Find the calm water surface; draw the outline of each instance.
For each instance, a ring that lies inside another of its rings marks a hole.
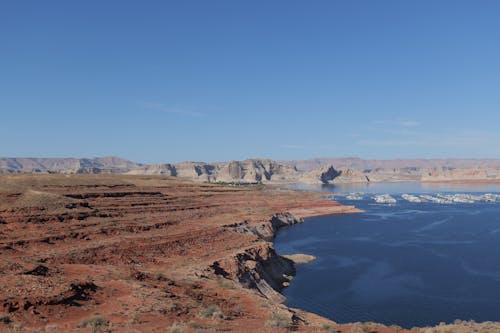
[[[500,202],[493,203],[481,202],[465,204],[410,203],[401,199],[400,194],[471,193],[500,193],[500,186],[428,185],[413,183],[401,183],[351,187],[332,187],[319,189],[328,192],[365,192],[364,199],[360,201],[337,200],[347,204],[354,204],[366,213],[308,218],[304,224],[282,229],[274,240],[277,251],[282,254],[297,253],[313,254],[318,257],[314,263],[297,266],[297,274],[290,287],[284,290],[288,305],[320,314],[341,323],[357,321],[374,321],[406,327],[432,325],[457,319],[482,321],[491,320],[500,321]],[[393,205],[375,204],[370,198],[371,194],[392,194],[399,201]]]

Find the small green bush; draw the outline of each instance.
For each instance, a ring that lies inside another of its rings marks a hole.
[[[326,324],[326,323],[322,325],[322,330],[327,332],[334,333],[338,333],[342,331],[338,330],[337,330],[336,326],[335,326],[328,324]]]
[[[184,331],[184,326],[176,322],[170,327],[169,332],[170,333],[183,333]]]
[[[230,280],[220,277],[217,279],[217,283],[221,288],[226,289],[232,289],[230,290],[236,289],[234,283]]]
[[[12,322],[11,318],[7,315],[5,315],[1,313],[0,314],[0,323],[9,324]]]
[[[205,318],[217,318],[222,319],[224,316],[219,306],[213,304],[200,311],[200,317]]]
[[[274,313],[270,318],[267,323],[267,327],[268,326],[272,328],[284,328],[288,329],[292,327],[293,323],[291,319],[287,316],[283,314],[280,314]]]
[[[92,332],[95,333],[99,331],[101,327],[104,327],[109,325],[108,321],[105,317],[101,316],[91,316],[93,317],[86,318],[81,321],[77,326],[79,328],[91,327],[92,328]]]
[[[189,327],[195,329],[203,329],[204,327],[204,326],[196,322],[192,321],[191,320],[188,324]]]

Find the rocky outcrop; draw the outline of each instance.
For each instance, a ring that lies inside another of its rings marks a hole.
[[[174,164],[176,172],[176,176],[181,178],[185,178],[197,181],[205,181],[209,182],[211,181],[215,181],[215,172],[218,166],[205,163],[201,162],[183,162]]]
[[[85,158],[0,158],[0,173],[95,173],[125,173],[137,168],[141,165],[118,157],[104,157],[91,159]]]
[[[216,171],[216,180],[222,182],[242,182],[247,183],[260,182],[264,183],[275,182],[284,182],[296,179],[299,174],[294,167],[270,160],[250,159],[251,160],[239,161],[232,161],[226,164],[224,164]]]
[[[346,168],[336,169],[332,165],[324,167],[311,171],[310,171],[303,175],[299,182],[311,184],[333,184],[369,182],[370,180],[367,176],[360,171],[352,169]]]
[[[148,165],[142,166],[138,168],[128,172],[128,174],[143,175],[160,175],[176,177],[177,175],[176,167],[171,164],[150,164],[152,165]]]
[[[300,182],[311,184],[327,184],[334,180],[334,179],[340,175],[339,171],[335,170],[333,166],[329,165],[331,166],[326,166],[306,173],[300,178]]]
[[[337,176],[330,180],[329,183],[332,184],[336,184],[357,183],[366,183],[370,181],[370,179],[367,175],[362,172],[358,170],[347,168],[342,168],[338,170],[338,172]]]
[[[262,295],[269,299],[282,303],[286,299],[278,292],[288,285],[295,273],[295,268],[292,261],[277,254],[270,243],[262,243],[238,253],[235,256],[227,257],[219,261],[214,262],[211,266],[217,274],[233,280],[239,282],[243,287],[259,291]]]
[[[316,260],[314,256],[302,254],[284,255],[278,255],[270,242],[275,236],[278,230],[284,227],[291,226],[298,223],[302,223],[304,219],[289,212],[283,212],[273,215],[268,221],[254,222],[247,221],[226,226],[226,229],[240,233],[254,235],[267,242],[256,242],[255,245],[248,248],[241,252],[214,262],[211,267],[214,273],[237,282],[244,287],[256,290],[262,295],[269,299],[281,303],[287,299],[279,293],[283,288],[287,287],[295,274],[295,270],[294,263],[298,264],[307,263]],[[357,212],[348,210],[344,212]]]
[[[486,169],[474,168],[472,169],[466,169],[438,170],[434,169],[429,171],[422,175],[421,180],[424,181],[466,181],[489,180],[493,180],[500,179],[500,171],[493,169]]]
[[[228,226],[229,229],[240,233],[249,234],[253,234],[267,241],[271,241],[275,236],[276,232],[281,228],[286,226],[290,226],[304,221],[303,218],[297,217],[290,213],[276,213],[269,221],[255,222],[252,223],[248,222],[244,222],[231,225]]]
[[[317,259],[316,257],[312,255],[302,254],[290,254],[288,255],[281,255],[284,257],[288,259],[293,261],[296,264],[304,264],[312,262],[316,260]]]
[[[295,269],[292,260],[279,255],[275,251],[271,243],[266,242],[254,247],[250,248],[234,256],[215,262],[212,266],[216,273],[239,282],[244,287],[258,290],[263,295],[268,298],[282,303],[286,299],[279,293],[284,287],[288,286],[290,281],[295,274]],[[303,218],[299,218],[288,212],[282,212],[272,216],[270,220],[261,222],[245,222],[227,226],[228,229],[239,233],[255,235],[263,240],[270,241],[275,237],[277,231],[281,228],[303,222]]]
[[[368,169],[363,172],[372,182],[388,182],[411,181],[420,181],[421,175],[426,172],[425,170],[417,167],[406,167],[402,168],[384,168]]]

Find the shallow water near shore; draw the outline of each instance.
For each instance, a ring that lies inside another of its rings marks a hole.
[[[429,195],[462,193],[479,196],[485,193],[500,194],[500,186],[481,184],[441,184],[397,183],[365,186],[309,188],[332,193],[342,203],[353,205],[363,209],[366,213],[315,217],[306,219],[306,223],[280,230],[274,242],[279,254],[304,253],[316,256],[317,260],[309,264],[297,266],[297,274],[290,286],[284,290],[288,306],[299,308],[319,314],[341,323],[360,321],[372,321],[406,327],[435,325],[441,322],[451,322],[457,319],[483,321],[500,321],[500,221],[500,201],[440,204],[433,202],[409,202],[402,199],[401,194]],[[389,194],[398,201],[394,204],[376,204],[372,198],[378,194]],[[343,193],[362,192],[360,200],[347,200]]]

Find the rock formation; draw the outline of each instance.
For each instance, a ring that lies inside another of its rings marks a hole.
[[[347,168],[340,168],[338,171],[338,175],[329,182],[333,184],[357,183],[365,183],[370,181],[369,177],[365,174],[362,172],[358,170]]]
[[[296,169],[292,166],[284,164],[271,160],[250,159],[243,161],[232,161],[224,165],[217,171],[216,180],[223,182],[246,182],[244,183],[261,182],[265,183],[272,182],[284,182],[296,180],[299,174]]]
[[[327,184],[340,175],[339,171],[335,170],[331,164],[330,166],[321,167],[321,168],[310,171],[306,173],[301,177],[300,182],[311,184]]]
[[[365,183],[370,181],[368,177],[360,171],[352,169],[347,168],[343,168],[336,170],[331,164],[330,166],[324,167],[305,173],[300,180],[300,182],[311,184],[332,184],[355,183]]]
[[[259,223],[254,223],[244,222],[227,226],[230,230],[245,234],[253,234],[267,241],[271,241],[275,236],[276,232],[281,228],[286,226],[290,226],[304,221],[303,218],[297,217],[289,213],[279,213],[272,216],[270,223],[265,222]]]
[[[141,165],[121,158],[111,157],[89,159],[85,158],[80,159],[74,158],[0,158],[0,173],[125,173],[138,167]]]
[[[422,175],[421,181],[463,181],[486,180],[493,180],[500,179],[500,171],[493,169],[487,169],[473,168],[471,169],[464,169],[442,170],[430,170]]]
[[[203,162],[187,162],[144,165],[116,157],[92,158],[0,158],[0,173],[64,173],[68,174],[81,173],[93,174],[104,173],[112,173],[144,175],[163,175],[203,182],[242,183],[266,183],[277,184],[284,183],[331,184],[411,181],[500,181],[500,160],[490,159],[483,160],[467,159],[437,159],[427,160],[423,159],[403,160],[364,160],[357,158],[325,159],[317,159],[301,161],[278,161],[267,159],[250,159],[239,161],[209,163]]]
[[[173,176],[173,177],[177,176],[177,172],[175,167],[171,164],[153,164],[149,165],[145,165],[132,170],[126,173],[129,173],[127,174],[144,175],[158,175]]]
[[[292,261],[296,264],[304,264],[312,262],[316,260],[317,259],[316,257],[312,255],[302,254],[291,254],[287,255],[281,255],[284,257]]]
[[[197,181],[215,181],[214,172],[217,166],[201,162],[184,162],[182,163],[178,163],[174,164],[174,169],[175,167],[177,177],[191,179]]]

